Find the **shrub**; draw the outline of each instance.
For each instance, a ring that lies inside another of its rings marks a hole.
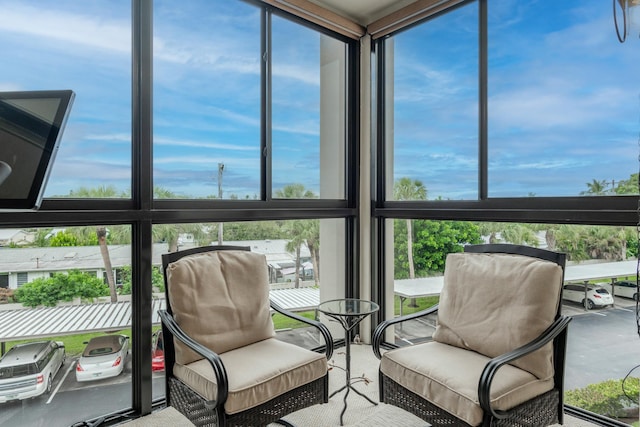
[[[624,392],[623,390],[623,380],[609,380],[599,383],[591,384],[584,388],[566,391],[565,394],[565,403],[574,406],[599,414],[614,418],[627,417],[630,411],[637,411],[637,408],[630,410],[630,408],[638,403],[640,378],[628,377],[624,383]]]
[[[14,293],[13,290],[6,288],[0,288],[0,303],[6,303],[13,302],[14,297]]]
[[[60,301],[70,301],[77,297],[84,299],[92,299],[100,296],[109,295],[109,290],[107,285],[100,279],[93,275],[75,270],[71,270],[68,274],[58,273],[49,278],[39,278],[22,286],[16,290],[14,294],[16,301],[28,307],[36,307],[41,305],[53,307]]]
[[[122,285],[120,289],[120,293],[124,295],[128,295],[132,293],[131,267],[126,267],[121,269],[122,279]],[[155,265],[152,269],[152,286],[160,292],[164,292],[164,278],[160,268]]]

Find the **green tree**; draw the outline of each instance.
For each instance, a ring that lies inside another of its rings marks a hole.
[[[619,181],[617,186],[614,188],[615,193],[621,195],[632,194],[636,195],[640,193],[639,188],[638,173],[634,173],[636,174],[632,174],[628,180],[623,180]]]
[[[394,189],[394,198],[399,201],[420,200],[426,200],[427,196],[427,189],[421,181],[417,180],[412,180],[408,177],[404,177],[395,182]],[[413,239],[412,222],[411,218],[406,220],[407,244],[407,262],[409,269],[409,278],[415,278],[415,269],[413,257]]]
[[[608,184],[606,180],[599,180],[593,179],[592,181],[586,184],[588,188],[587,190],[580,193],[582,195],[603,195],[607,193]]]
[[[281,189],[275,192],[276,198],[287,199],[314,199],[318,196],[311,190],[305,189],[304,185],[299,183],[295,183],[293,184],[289,184],[285,186]]]
[[[113,303],[117,302],[117,293],[115,287],[115,281],[107,243],[107,230],[105,226],[100,225],[95,228],[95,232],[103,260],[111,297],[111,302]],[[119,198],[126,197],[126,194],[117,191],[114,186],[100,186],[102,187],[92,188],[82,187],[77,190],[71,190],[68,197],[79,198]]]
[[[306,244],[312,258],[312,263],[315,269],[319,263],[317,247],[319,240],[319,222],[317,226],[313,221],[305,220],[289,220],[282,223],[282,230],[286,234],[288,242],[286,247],[287,251],[295,252],[295,287],[299,288],[299,276],[301,269],[301,261],[300,256],[302,244]],[[303,184],[296,183],[288,185],[275,193],[277,198],[297,199],[312,198],[318,198],[311,190],[306,190]],[[314,272],[314,276],[318,276],[317,268]]]
[[[537,247],[539,243],[536,234],[536,228],[527,224],[511,223],[482,222],[478,223],[481,235],[489,237],[489,243],[497,243],[506,242],[520,245],[525,244],[532,246]]]
[[[443,272],[447,254],[461,252],[466,244],[474,244],[481,243],[481,237],[478,225],[470,222],[462,221],[449,221],[415,220],[414,225],[415,237],[414,244],[414,258],[416,269],[416,275],[420,277],[426,277]],[[399,279],[409,278],[409,268],[406,247],[407,243],[406,222],[402,220],[395,220],[395,239],[394,246],[395,254],[394,258],[395,268],[394,278]]]
[[[131,266],[124,266],[119,269],[121,273],[122,283],[121,294],[126,295],[130,295],[132,292],[132,281]],[[165,288],[164,283],[164,278],[162,274],[161,268],[157,266],[152,266],[152,286],[160,292],[164,292]]]
[[[78,246],[78,241],[77,237],[73,234],[65,231],[61,231],[50,237],[49,242],[50,247],[61,247],[74,246]]]
[[[555,232],[556,242],[556,250],[567,253],[572,261],[579,261],[593,259],[599,259],[615,261],[619,261],[627,259],[628,253],[628,243],[635,235],[634,228],[628,227],[588,226],[572,225],[563,224],[558,226]]]
[[[281,223],[276,221],[261,221],[257,222],[249,221],[247,222],[237,222],[225,223],[224,230],[224,240],[229,241],[261,240],[278,239],[286,239],[286,234],[282,229]]]
[[[314,284],[318,287],[320,278],[319,276],[320,272],[319,265],[319,247],[320,243],[319,239],[320,233],[320,220],[307,220],[308,225],[303,232],[303,236],[310,253],[314,274]]]
[[[191,234],[196,242],[201,245],[208,245],[212,242],[210,231],[213,227],[206,224],[158,224],[153,226],[153,237],[154,241],[167,243],[167,248],[168,252],[176,252],[179,248],[179,239],[182,234]],[[159,186],[154,186],[154,197],[157,199],[173,199],[180,198],[176,193]]]
[[[289,239],[286,245],[286,250],[289,252],[295,252],[295,272],[294,274],[295,288],[299,288],[299,275],[301,268],[301,248],[305,241],[305,221],[299,220],[292,220],[286,222],[283,228],[288,232]]]

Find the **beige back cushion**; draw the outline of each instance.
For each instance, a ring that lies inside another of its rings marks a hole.
[[[562,280],[562,268],[555,263],[525,256],[505,254],[455,253],[447,256],[444,278],[444,284],[439,301],[438,322],[433,340],[475,351],[489,357],[495,357],[527,343],[537,337],[554,321],[560,299]],[[552,342],[539,350],[512,363],[541,379],[551,378],[554,371],[553,367]]]
[[[167,266],[168,293],[174,317],[179,326],[193,339],[219,354],[262,340],[275,336],[274,326],[270,315],[268,269],[265,255],[251,252],[236,250],[218,250],[187,256]],[[176,363],[187,364],[203,358],[182,344],[178,340],[174,340],[176,349]]]

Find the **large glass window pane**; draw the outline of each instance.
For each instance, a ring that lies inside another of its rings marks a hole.
[[[45,193],[45,197],[65,196],[71,194],[77,197],[87,196],[81,189],[99,187],[110,188],[109,194],[93,195],[99,197],[127,197],[130,193],[131,171],[131,5],[127,2],[100,0],[88,3],[80,2],[7,1],[1,0],[0,43],[2,47],[2,65],[0,69],[0,91],[56,90],[69,89],[75,92],[76,96]]]
[[[48,425],[65,426],[131,407],[132,344],[131,335],[131,227],[127,225],[112,225],[107,227],[97,226],[45,228],[0,229],[3,240],[0,261],[0,272],[7,286],[0,290],[0,402],[0,425],[15,426]]]
[[[260,63],[260,10],[244,2],[219,0],[182,3],[162,0],[154,2],[154,185],[170,198],[221,198],[254,199],[260,196]]]
[[[569,326],[565,376],[565,403],[632,424],[638,421],[638,385],[637,356],[640,352],[640,341],[635,323],[636,274],[638,250],[637,234],[634,227],[591,226],[555,224],[475,223],[474,222],[388,219],[386,223],[394,243],[392,247],[387,248],[388,270],[386,300],[395,302],[388,307],[384,318],[407,314],[427,308],[438,302],[443,283],[444,265],[447,254],[462,251],[466,244],[483,243],[501,243],[522,244],[566,253],[568,258],[562,295],[562,313],[573,318]],[[400,346],[430,340],[438,320],[435,316],[398,325],[387,338]]]
[[[620,44],[615,34],[611,3],[594,0],[571,2],[545,0],[536,2],[489,2],[488,36],[489,40],[488,74],[489,78],[489,194],[493,197],[558,196],[599,195],[637,193],[637,187],[628,187],[628,182],[638,171],[638,118],[640,107],[636,82],[640,57],[636,35],[624,44]]]
[[[300,184],[320,197],[337,199],[345,197],[346,85],[346,44],[310,29],[275,16],[272,22],[272,141],[273,153],[272,174],[274,198],[302,198],[307,196],[282,191],[293,184]]]
[[[251,251],[265,255],[267,261],[271,298],[283,307],[308,318],[318,319],[316,308],[320,301],[344,297],[345,285],[345,228],[343,219],[307,219],[309,220],[261,221],[217,224],[158,224],[153,227],[154,242],[153,251],[154,267],[161,268],[161,254],[202,246],[219,244],[249,247]],[[278,339],[298,344],[306,348],[313,348],[325,344],[315,330],[311,333],[307,325],[276,313],[272,316]],[[158,341],[160,326],[157,322],[154,326],[154,369],[153,392],[154,398],[164,395],[162,351],[158,351]],[[164,285],[162,275],[154,269],[154,300],[164,299]],[[339,325],[332,322],[328,325],[335,337],[341,337],[344,333]],[[219,239],[219,232],[222,225],[223,239]]]
[[[386,197],[391,200],[444,199],[476,199],[478,194],[478,9],[476,2],[440,16],[385,40],[385,59],[387,63],[385,70],[386,126],[385,141],[388,147],[387,165],[395,182],[420,183],[427,191],[423,193],[399,192],[391,187]]]

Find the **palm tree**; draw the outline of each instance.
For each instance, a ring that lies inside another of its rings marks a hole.
[[[292,221],[287,221],[284,226],[284,229],[288,231],[288,235],[290,236],[290,240],[287,242],[286,249],[289,252],[295,252],[295,273],[294,271],[295,288],[299,288],[299,281],[300,283],[299,273],[301,269],[301,248],[305,241],[304,237],[305,231],[305,221],[299,220]]]
[[[168,252],[176,252],[179,248],[179,238],[181,234],[189,234],[193,235],[195,240],[202,244],[210,244],[209,234],[203,230],[206,228],[205,224],[156,224],[153,228],[153,235],[154,241],[161,242],[166,242],[168,246],[167,248]],[[154,198],[159,199],[175,199],[180,197],[176,193],[159,186],[154,186]]]
[[[284,224],[283,229],[289,237],[286,249],[291,252],[295,252],[295,287],[299,288],[299,273],[301,269],[300,254],[302,244],[306,244],[310,252],[314,269],[314,281],[317,286],[319,272],[318,268],[319,222],[311,220],[290,220]],[[311,190],[306,190],[303,184],[296,183],[287,185],[275,193],[277,198],[298,199],[318,198]]]
[[[580,193],[582,195],[602,195],[606,194],[607,180],[599,180],[593,179],[592,182],[586,184],[588,188],[587,190]]]
[[[421,181],[417,180],[412,180],[407,177],[403,177],[396,182],[394,188],[394,194],[395,200],[426,200],[427,196],[427,189]],[[415,269],[413,257],[413,237],[412,220],[407,218],[407,257],[409,268],[409,279],[415,279]],[[415,298],[411,298],[409,305],[411,307],[417,307],[417,303]]]
[[[112,303],[117,302],[117,296],[114,276],[107,243],[107,230],[105,226],[97,226],[95,231],[103,260]],[[97,188],[90,188],[82,187],[75,191],[70,192],[69,197],[82,198],[119,198],[124,197],[123,194],[118,192],[114,186],[102,186]]]
[[[401,201],[414,200],[426,200],[427,196],[427,189],[421,181],[417,180],[412,180],[407,177],[403,177],[396,182],[394,188],[394,194],[395,200]],[[407,218],[407,244],[409,271],[409,278],[411,279],[415,278],[415,268],[413,258],[413,241],[412,220]]]
[[[305,189],[303,184],[297,183],[292,184],[285,185],[281,190],[277,190],[275,194],[277,198],[296,199],[313,199],[317,198],[316,194],[313,191]]]
[[[98,226],[96,230],[99,245],[105,268],[108,286],[110,291],[111,303],[117,302],[117,295],[115,285],[115,280],[111,263],[107,244],[106,239],[107,235],[107,231],[106,227],[102,226]]]
[[[320,245],[319,236],[319,220],[308,220],[307,223],[308,224],[304,232],[304,237],[311,256],[312,263],[314,275],[314,282],[315,286],[319,286],[319,243]]]

